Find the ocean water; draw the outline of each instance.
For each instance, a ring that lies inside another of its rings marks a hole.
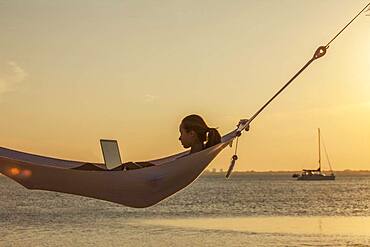
[[[356,174],[338,174],[336,181],[297,181],[292,178],[290,173],[250,173],[236,175],[227,181],[222,175],[212,175],[202,176],[187,188],[155,206],[144,209],[133,209],[116,204],[82,197],[52,192],[28,190],[4,176],[0,176],[0,246],[370,246],[370,173]]]

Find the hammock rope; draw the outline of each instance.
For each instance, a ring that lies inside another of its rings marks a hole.
[[[367,11],[368,10],[366,9],[370,7],[370,1],[358,14],[339,31],[325,46],[321,46],[317,48],[313,56],[287,83],[268,100],[252,117],[248,119],[246,123],[242,129],[238,130],[238,135],[237,142],[238,144],[238,139],[242,132],[245,128],[249,127],[250,123],[269,105],[272,101],[292,83],[311,63],[316,60],[324,56],[326,53],[328,49],[330,44],[349,26],[352,22],[360,16],[360,14]],[[227,172],[226,177],[229,178],[235,166],[236,162],[238,158],[237,153],[237,143],[234,155],[232,157],[231,163]]]
[[[269,104],[288,86],[314,61],[319,58],[323,57],[326,53],[329,46],[349,25],[362,13],[370,6],[370,1],[356,16],[339,31],[325,46],[322,46],[318,47],[313,56],[293,77],[269,100],[248,120],[248,126]]]
[[[366,8],[370,7],[370,2],[353,18],[346,26],[345,25],[339,33],[338,31],[338,34],[333,37],[332,40],[330,40],[326,46],[327,49],[331,43],[348,27],[361,13],[366,12],[370,10],[370,8],[368,9]]]

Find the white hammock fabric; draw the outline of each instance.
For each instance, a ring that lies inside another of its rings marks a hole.
[[[109,201],[131,207],[140,208],[149,207],[172,195],[192,183],[205,169],[209,164],[224,148],[230,144],[237,135],[238,131],[243,130],[245,126],[239,126],[239,128],[222,137],[221,143],[196,153],[187,155],[188,152],[184,152],[164,158],[150,161],[154,166],[139,169],[123,171],[110,171],[104,170],[100,171],[71,169],[86,164],[86,162],[64,160],[25,153],[5,148],[0,148],[0,172],[27,188],[67,193]],[[103,168],[104,164],[94,164]]]

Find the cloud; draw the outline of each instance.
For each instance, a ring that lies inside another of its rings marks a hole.
[[[158,96],[150,95],[151,94],[146,94],[144,97],[144,101],[147,103],[152,103],[158,100],[159,98]]]
[[[5,66],[1,66],[0,69],[0,94],[11,91],[14,91],[19,84],[24,81],[27,76],[27,74],[17,63],[13,61],[8,61]]]

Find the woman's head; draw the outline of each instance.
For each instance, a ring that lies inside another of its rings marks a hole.
[[[187,148],[191,147],[195,144],[199,143],[204,144],[206,141],[205,148],[207,148],[217,144],[221,142],[221,137],[218,131],[214,128],[209,128],[203,119],[198,115],[193,114],[188,116],[183,119],[180,125],[180,137],[179,139],[184,147]]]

